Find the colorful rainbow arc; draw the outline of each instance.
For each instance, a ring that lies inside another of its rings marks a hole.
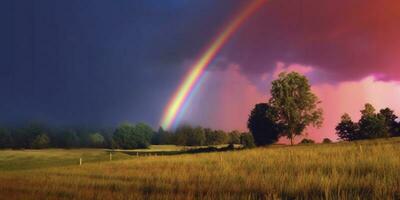
[[[248,6],[233,19],[211,44],[195,63],[180,86],[168,104],[165,111],[161,122],[161,126],[165,129],[170,129],[177,116],[182,114],[185,110],[183,105],[188,103],[189,96],[193,96],[194,91],[195,92],[194,88],[198,88],[203,81],[198,81],[204,79],[204,73],[205,69],[214,58],[219,51],[230,38],[249,17],[253,14],[263,5],[268,1],[266,0],[253,0]]]

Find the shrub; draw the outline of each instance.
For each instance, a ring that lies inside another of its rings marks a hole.
[[[332,143],[332,141],[328,138],[324,138],[322,142],[323,143]]]
[[[301,140],[300,144],[314,144],[315,142],[315,141],[311,139],[306,139],[306,138],[302,140]]]

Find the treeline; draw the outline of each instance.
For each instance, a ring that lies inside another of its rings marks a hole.
[[[398,117],[394,113],[394,111],[389,108],[382,109],[377,113],[375,109],[371,104],[367,103],[364,108],[361,112],[361,117],[358,122],[353,122],[350,116],[346,113],[342,115],[340,123],[336,127],[336,133],[341,140],[350,141],[358,140],[391,137],[400,136],[400,122],[396,121]]]
[[[112,146],[113,129],[107,128],[102,129],[78,127],[66,127],[60,128],[50,127],[43,123],[29,123],[24,125],[11,127],[0,127],[0,148],[27,149],[34,148],[32,149],[51,148],[76,148],[91,147],[100,148]]]
[[[152,140],[152,144],[171,144],[183,146],[205,146],[227,144],[241,144],[246,147],[251,147],[255,146],[253,137],[250,133],[237,131],[225,132],[222,130],[213,130],[209,128],[197,127],[193,127],[189,125],[183,125],[179,127],[174,132],[170,132],[166,131],[161,128],[156,132]]]
[[[0,148],[27,149],[60,148],[114,148],[125,149],[148,148],[150,144],[161,145],[168,144],[186,146],[203,146],[227,144],[241,144],[246,147],[250,147],[254,146],[254,140],[251,134],[234,131],[228,133],[221,130],[214,130],[207,128],[197,127],[193,127],[189,125],[185,125],[181,126],[172,132],[166,131],[161,128],[155,132],[149,125],[142,123],[135,124],[124,123],[116,128],[103,128],[103,129],[75,127],[59,128],[50,128],[42,123],[30,123],[20,127],[4,127],[0,128]]]

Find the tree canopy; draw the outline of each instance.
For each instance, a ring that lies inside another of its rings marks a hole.
[[[286,136],[291,142],[293,145],[293,138],[298,135],[301,135],[306,127],[310,125],[317,127],[321,127],[323,120],[322,116],[323,112],[319,106],[320,102],[315,94],[311,92],[311,87],[306,77],[296,72],[286,73],[284,72],[280,74],[278,79],[273,81],[272,84],[270,104],[276,111],[276,115],[278,122],[282,128],[282,134]]]
[[[152,129],[148,126],[144,124],[141,123],[136,125],[137,126],[127,123],[123,123],[116,129],[114,133],[113,138],[115,144],[118,148],[127,149],[146,148],[150,145],[150,141],[152,136]]]
[[[341,116],[341,120],[339,124],[335,127],[336,133],[340,139],[347,141],[355,140],[359,138],[358,133],[358,128],[359,130],[358,124],[354,123],[351,118],[349,114],[346,113]]]
[[[264,145],[275,143],[278,139],[280,134],[281,129],[277,121],[276,113],[275,109],[266,103],[260,103],[256,104],[251,113],[248,120],[247,126],[254,138],[255,142],[258,146]]]

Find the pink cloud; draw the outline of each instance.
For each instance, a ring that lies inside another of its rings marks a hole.
[[[223,69],[210,71],[207,78],[200,91],[193,100],[184,118],[186,122],[211,128],[229,130],[237,129],[243,131],[247,131],[246,124],[249,114],[254,105],[261,102],[267,102],[268,98],[269,88],[262,91],[256,87],[254,81],[250,82],[245,75],[241,73],[237,65],[232,65]],[[356,122],[359,118],[359,112],[363,107],[366,102],[373,104],[377,110],[386,107],[394,109],[396,113],[400,115],[400,82],[392,81],[382,81],[373,76],[369,76],[357,81],[350,81],[340,82],[335,84],[321,83],[313,85],[312,89],[322,102],[321,105],[324,111],[324,124],[320,129],[310,128],[306,131],[308,133],[306,137],[313,139],[319,142],[324,138],[337,139],[334,128],[339,121],[342,114],[348,112]],[[274,77],[278,72],[287,71],[296,71],[300,73],[305,74],[309,77],[316,73],[311,66],[304,66],[297,64],[287,66],[282,63],[278,63],[274,72]],[[267,74],[261,76],[259,82],[265,84],[269,87],[272,77],[266,79]],[[280,142],[287,142],[284,139]],[[300,136],[297,141],[301,140]]]
[[[309,66],[306,66],[298,64],[292,64],[288,65],[283,62],[277,62],[276,65],[276,67],[273,73],[273,79],[279,78],[278,77],[281,72],[297,72],[305,75],[310,73],[314,71],[313,67]]]
[[[309,130],[309,137],[317,140],[321,140],[325,137],[336,139],[335,131],[334,129],[340,118],[343,113],[349,113],[355,122],[360,118],[360,111],[367,102],[372,104],[377,110],[387,107],[394,109],[397,114],[400,114],[400,82],[390,81],[381,81],[372,76],[368,76],[358,81],[349,81],[336,84],[324,84],[314,85],[312,88],[322,101],[322,106],[324,110],[324,124],[322,128],[318,130],[312,129]]]
[[[256,103],[267,101],[266,91],[265,93],[260,92],[244,75],[240,73],[240,68],[236,65],[232,64],[225,69],[209,71],[207,79],[198,95],[194,99],[185,117],[187,122],[217,129],[231,130],[236,129],[246,131],[246,121],[251,110]]]

